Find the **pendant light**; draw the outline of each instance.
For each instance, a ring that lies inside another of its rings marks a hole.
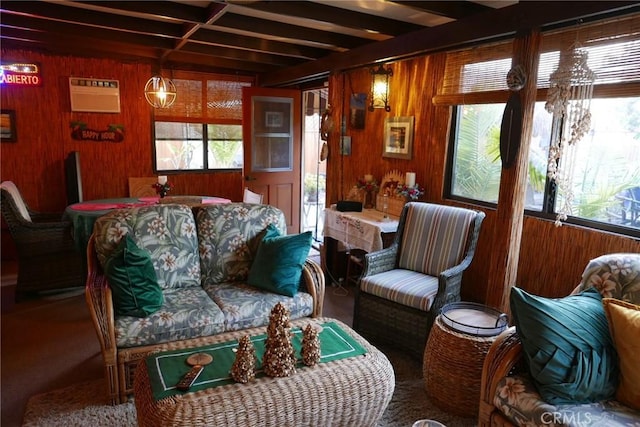
[[[144,89],[145,97],[148,103],[155,108],[168,108],[175,102],[177,93],[175,85],[171,79],[165,78],[160,75],[157,75],[150,78],[147,82]]]

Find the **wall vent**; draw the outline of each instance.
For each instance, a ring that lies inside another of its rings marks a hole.
[[[95,79],[70,77],[69,81],[71,108],[72,112],[120,113],[120,103],[119,80]]]

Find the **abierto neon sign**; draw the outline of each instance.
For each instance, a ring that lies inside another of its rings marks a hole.
[[[27,86],[39,86],[42,82],[38,65],[31,63],[11,63],[9,64],[0,64],[0,84],[4,85]]]

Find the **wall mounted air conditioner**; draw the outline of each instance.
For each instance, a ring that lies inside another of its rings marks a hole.
[[[69,82],[71,110],[75,112],[120,113],[120,103],[119,80],[94,79],[88,78],[70,77]]]

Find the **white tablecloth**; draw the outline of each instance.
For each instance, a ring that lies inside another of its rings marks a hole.
[[[369,252],[380,251],[383,247],[382,233],[393,233],[397,231],[399,217],[389,215],[389,218],[383,218],[383,213],[374,209],[365,209],[361,212],[342,212],[338,211],[333,207],[325,209],[325,219],[323,232],[325,237],[330,237],[343,243],[347,249],[357,248]]]

